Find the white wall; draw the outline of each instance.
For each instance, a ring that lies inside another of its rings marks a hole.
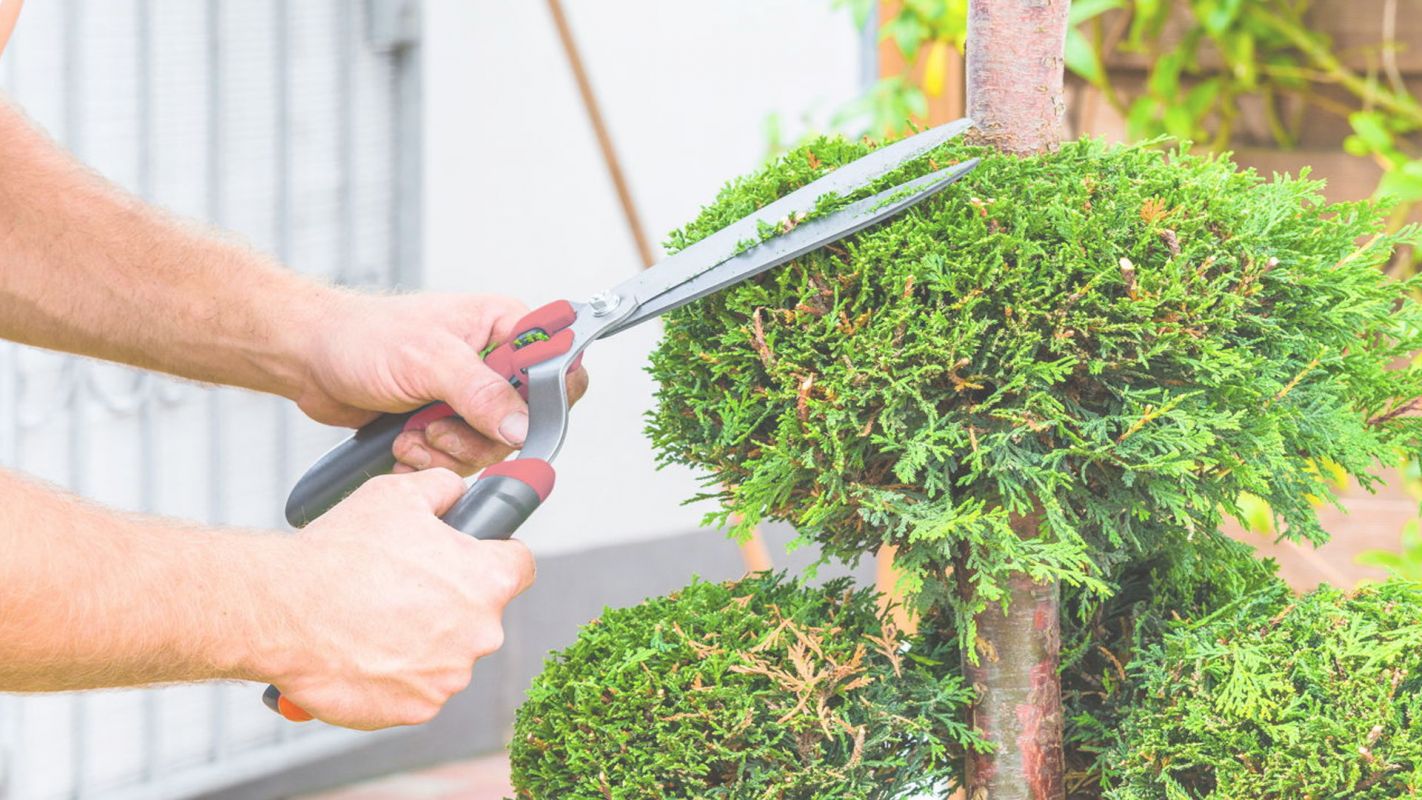
[[[631,276],[640,267],[545,3],[534,0],[426,0],[424,21],[425,275],[431,289],[508,293],[533,306],[558,298],[579,299]],[[821,122],[858,92],[860,37],[846,11],[833,11],[829,0],[565,0],[565,6],[649,234],[654,240],[693,217],[725,181],[758,165],[767,153],[766,120],[773,112],[785,119],[792,137],[804,129],[807,116]],[[652,323],[593,346],[586,360],[591,376],[591,392],[575,411],[569,440],[557,463],[559,489],[520,534],[538,553],[552,553],[685,531],[695,527],[707,506],[681,506],[698,489],[691,473],[681,469],[654,470],[653,453],[642,431],[642,414],[651,404],[653,385],[642,370],[660,329]]]

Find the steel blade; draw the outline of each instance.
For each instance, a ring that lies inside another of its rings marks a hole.
[[[900,213],[941,191],[965,175],[978,165],[979,159],[972,159],[891,188],[825,216],[802,224],[787,233],[768,240],[726,260],[688,281],[682,281],[674,287],[676,291],[660,291],[640,305],[634,313],[605,329],[600,336],[610,336],[673,309],[740,282]]]
[[[651,266],[612,290],[625,297],[630,296],[645,302],[691,279],[735,255],[742,243],[759,240],[762,222],[772,226],[795,215],[811,213],[822,196],[833,193],[846,196],[866,186],[904,164],[972,128],[972,121],[966,118],[938,126],[878,149],[804,186],[689,246],[685,249]]]

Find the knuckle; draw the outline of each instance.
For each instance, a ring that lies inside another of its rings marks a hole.
[[[505,638],[505,634],[501,623],[493,622],[479,627],[476,631],[473,642],[476,659],[497,652],[503,645]]]
[[[358,491],[372,497],[389,497],[402,490],[406,485],[406,481],[400,476],[387,474],[376,476],[368,480]]]
[[[442,708],[442,704],[430,701],[409,702],[398,716],[399,720],[397,724],[411,726],[425,724],[434,719]]]
[[[453,672],[442,684],[441,689],[445,697],[451,697],[458,694],[466,689],[472,681],[472,670],[462,670]]]
[[[430,475],[429,479],[440,484],[439,489],[447,493],[462,492],[465,487],[463,478],[456,472],[450,468],[441,466],[425,471]]]
[[[507,404],[517,397],[509,384],[489,369],[479,375],[468,388],[466,401],[469,407],[477,413],[485,413],[495,411]]]
[[[510,540],[505,550],[509,563],[508,575],[515,581],[515,589],[521,588],[523,584],[532,582],[537,572],[536,560],[528,547],[518,540]]]

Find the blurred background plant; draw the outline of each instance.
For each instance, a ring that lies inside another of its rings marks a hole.
[[[1375,198],[1394,204],[1391,228],[1403,226],[1422,200],[1422,153],[1415,135],[1422,130],[1422,110],[1399,57],[1407,53],[1398,26],[1414,26],[1421,10],[1416,0],[1390,0],[1350,4],[1296,0],[1073,0],[1064,61],[1074,84],[1067,116],[1074,134],[1117,132],[1129,141],[1165,135],[1196,143],[1196,149],[1217,152],[1266,145],[1286,153],[1314,143],[1306,133],[1324,128],[1318,115],[1334,118],[1342,128],[1328,143],[1334,151],[1373,165],[1376,180],[1368,189]],[[966,0],[830,0],[836,6],[849,8],[862,26],[878,13],[881,77],[869,92],[842,110],[834,122],[844,133],[884,135],[904,129],[904,121],[928,122],[935,103],[951,102],[961,88],[959,57],[966,32]],[[1405,252],[1390,268],[1406,275],[1415,271],[1416,256]],[[1335,38],[1347,38],[1346,46],[1336,46]]]

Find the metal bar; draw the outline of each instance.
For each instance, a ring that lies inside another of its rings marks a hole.
[[[338,263],[336,269],[337,282],[344,284],[363,277],[352,272],[356,264],[355,252],[356,210],[355,196],[356,184],[355,157],[356,99],[354,69],[356,48],[358,44],[356,27],[357,3],[347,1],[339,3],[338,46],[339,143],[338,144],[341,174],[339,184],[340,233],[338,241]]]
[[[423,238],[422,231],[423,149],[421,140],[423,93],[423,83],[419,41],[413,35],[390,53],[393,76],[394,112],[391,160],[395,170],[392,208],[391,263],[395,266],[389,279],[396,285],[414,288],[423,285]],[[410,15],[420,14],[420,4],[413,4],[406,9]],[[417,20],[411,26],[412,31],[418,29]]]
[[[84,147],[81,104],[82,38],[83,11],[82,0],[65,0],[63,7],[63,74],[64,86],[63,111],[63,142],[78,160],[82,160]],[[87,390],[83,362],[76,359],[68,362],[64,367],[72,381],[69,414],[68,459],[67,468],[69,489],[82,495],[87,487],[86,463],[87,449],[85,422]],[[77,800],[90,796],[89,753],[87,732],[89,718],[88,697],[82,693],[72,694],[70,725],[73,786],[70,795]]]
[[[213,225],[221,225],[224,214],[222,191],[223,186],[222,43],[221,0],[208,0],[206,9],[207,69],[207,115],[206,188],[207,216]],[[222,435],[223,397],[220,390],[209,389],[207,393],[208,485],[208,523],[221,524],[226,518],[222,477],[224,464]],[[227,752],[225,693],[223,684],[218,683],[209,687],[212,704],[209,761],[221,761]]]
[[[154,131],[152,0],[136,0],[135,13],[136,55],[135,62],[137,93],[137,193],[146,201],[154,201],[153,152],[156,145]],[[155,375],[144,375],[138,410],[139,442],[140,507],[146,513],[155,513],[157,504],[156,405],[159,400]],[[158,777],[161,748],[160,695],[157,690],[143,691],[141,702],[141,750],[140,779],[146,783]]]

